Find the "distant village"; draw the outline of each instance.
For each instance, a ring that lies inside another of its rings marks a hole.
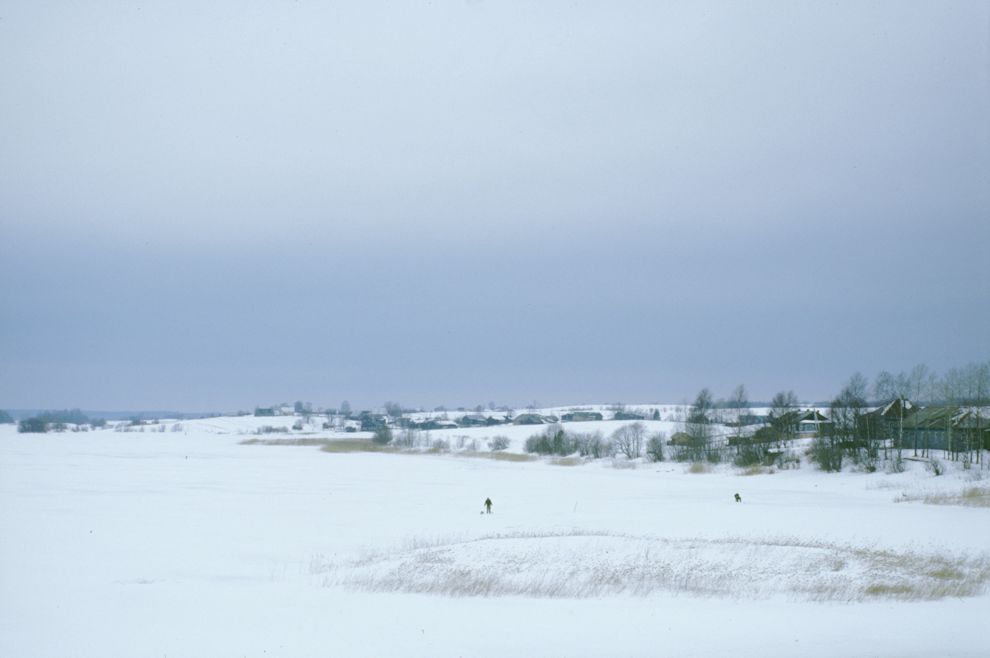
[[[675,450],[680,449],[694,459],[724,460],[727,454],[756,449],[759,453],[755,461],[772,462],[782,454],[784,443],[798,439],[819,439],[828,447],[850,454],[861,449],[874,457],[895,450],[901,455],[906,449],[913,456],[927,457],[936,449],[953,456],[969,452],[979,462],[982,450],[990,450],[990,407],[938,404],[920,405],[901,396],[882,404],[853,403],[849,408],[834,403],[828,407],[797,408],[779,407],[732,408],[697,402],[693,405],[613,406],[599,410],[577,408],[556,414],[529,408],[516,414],[509,408],[450,412],[442,408],[431,412],[403,410],[397,405],[386,405],[390,412],[367,410],[343,413],[337,410],[313,412],[304,403],[255,408],[256,417],[300,416],[295,430],[303,429],[302,418],[325,414],[324,430],[352,433],[363,432],[375,433],[387,428],[403,430],[432,431],[508,425],[562,427],[567,424],[609,421],[664,421],[676,423],[684,429],[664,437],[664,443]]]

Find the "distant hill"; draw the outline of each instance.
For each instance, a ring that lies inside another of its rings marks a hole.
[[[97,410],[85,410],[81,412],[90,419],[125,420],[137,417],[144,419],[191,419],[206,418],[224,415],[220,412],[186,412],[162,410],[113,411]],[[7,409],[6,411],[16,420],[33,417],[46,412],[53,411],[50,409]]]

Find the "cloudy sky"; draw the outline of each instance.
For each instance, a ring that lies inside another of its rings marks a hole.
[[[922,362],[939,371],[990,357],[990,6],[984,2],[697,3],[655,2],[13,2],[0,0],[0,408],[241,409],[274,402],[435,405],[681,401],[707,385],[720,397],[742,382],[755,400],[792,387],[803,400],[829,398],[854,371],[903,370]]]

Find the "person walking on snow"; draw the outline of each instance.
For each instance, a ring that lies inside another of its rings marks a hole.
[[[486,514],[491,514],[492,502],[490,498],[486,498],[484,505],[486,509]]]

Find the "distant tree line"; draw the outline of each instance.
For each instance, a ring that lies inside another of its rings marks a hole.
[[[50,431],[65,431],[70,425],[77,426],[104,427],[106,423],[105,419],[90,419],[78,409],[56,411],[45,411],[29,418],[22,419],[18,424],[18,431],[22,433],[42,433]]]
[[[879,372],[872,383],[860,373],[854,374],[825,406],[802,410],[793,390],[776,393],[764,418],[751,415],[743,386],[739,386],[728,400],[715,402],[707,387],[698,393],[685,418],[683,431],[675,433],[670,439],[671,457],[676,460],[717,462],[730,459],[739,466],[775,463],[782,466],[796,458],[786,450],[790,441],[806,435],[812,437],[809,458],[823,470],[833,472],[850,462],[871,473],[882,467],[890,471],[902,471],[904,457],[932,460],[938,450],[943,458],[962,462],[964,467],[984,464],[990,445],[990,361],[951,369],[939,376],[923,365],[901,373]],[[752,432],[744,431],[744,426],[759,424]]]

